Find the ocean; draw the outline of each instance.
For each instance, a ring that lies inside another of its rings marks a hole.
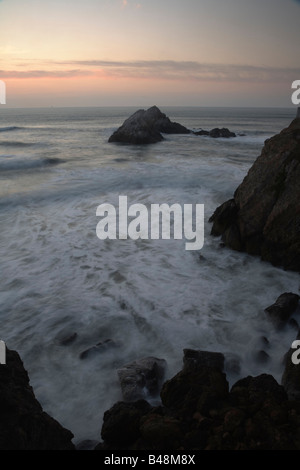
[[[100,440],[103,413],[122,398],[117,373],[117,368],[137,359],[150,356],[166,359],[168,366],[166,378],[173,377],[182,367],[183,349],[189,348],[223,352],[229,361],[239,361],[240,370],[228,369],[227,377],[230,384],[244,376],[270,372],[279,382],[283,371],[282,359],[297,334],[291,326],[278,333],[267,320],[263,311],[284,292],[299,292],[298,273],[286,272],[254,257],[222,247],[220,239],[210,236],[211,225],[208,220],[218,205],[230,198],[261,151],[264,141],[288,126],[295,115],[295,109],[159,107],[173,120],[195,130],[227,127],[238,135],[232,139],[218,139],[192,135],[167,135],[161,143],[143,146],[108,144],[108,138],[137,108],[54,108],[10,109],[2,107],[0,115],[0,299],[0,337],[10,348],[18,351],[28,372],[35,394],[45,411],[74,433],[74,444],[84,439]],[[204,204],[204,247],[199,251],[185,250],[185,240],[101,240],[96,236],[97,206],[107,202],[117,207],[120,195],[127,196],[129,204]],[[107,346],[84,358],[80,357],[82,352],[101,342]],[[254,354],[263,349],[269,354],[269,361],[261,364]]]

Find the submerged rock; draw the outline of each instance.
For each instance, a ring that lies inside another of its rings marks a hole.
[[[149,144],[158,142],[163,140],[161,133],[172,134],[189,134],[190,130],[178,123],[170,121],[170,119],[155,106],[154,106],[146,110],[141,109],[137,111],[125,121],[122,126],[117,129],[109,138],[109,142],[115,142],[133,144]]]
[[[164,359],[160,359],[153,357],[147,357],[128,364],[117,370],[118,376],[120,381],[123,398],[126,401],[135,401],[141,399],[145,399],[147,396],[154,397],[158,395],[165,375],[167,363]]]
[[[81,360],[84,359],[88,358],[103,352],[110,348],[114,348],[118,346],[117,345],[112,339],[109,339],[102,341],[80,353],[80,356],[79,356]]]
[[[233,198],[219,206],[209,220],[213,223],[211,234],[217,236],[222,235],[222,240],[228,247],[240,251],[245,251],[250,254],[262,256],[261,258],[285,269],[300,271],[300,265],[300,143],[300,118],[295,118],[288,127],[266,141],[261,153],[236,191]]]
[[[37,400],[31,387],[29,381],[29,377],[17,352],[7,349],[6,354],[6,365],[0,365],[0,450],[74,450],[74,446],[72,442],[73,434],[68,430],[64,428],[53,418],[44,412],[40,404]]]

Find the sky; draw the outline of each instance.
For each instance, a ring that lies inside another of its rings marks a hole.
[[[258,106],[291,107],[292,81],[300,79],[300,0],[0,0],[0,79],[6,83],[6,107],[70,106],[200,106]]]

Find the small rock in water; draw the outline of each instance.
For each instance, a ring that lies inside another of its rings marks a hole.
[[[122,394],[125,401],[134,401],[146,398],[146,394],[154,397],[159,394],[160,388],[165,375],[167,363],[164,359],[160,359],[153,357],[147,357],[128,364],[117,370],[118,376],[121,384]]]
[[[296,310],[298,305],[299,299],[299,295],[292,293],[284,293],[278,297],[275,303],[265,309],[265,311],[272,322],[277,329],[282,329],[287,323],[291,316]]]
[[[111,347],[116,347],[117,345],[113,340],[109,339],[106,340],[102,342],[100,342],[84,351],[79,355],[80,359],[85,359],[94,355],[100,352],[104,352],[106,350]]]
[[[68,335],[64,337],[60,340],[60,344],[64,346],[68,345],[74,342],[77,337],[78,336],[76,332],[72,333],[74,334]]]

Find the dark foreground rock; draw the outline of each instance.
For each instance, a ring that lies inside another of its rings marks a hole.
[[[156,143],[163,140],[161,133],[172,134],[189,134],[191,131],[178,123],[170,121],[170,119],[155,106],[154,106],[146,110],[141,109],[137,111],[124,122],[122,126],[115,131],[109,138],[109,142],[115,142],[133,144],[147,144]]]
[[[163,385],[161,393],[162,406],[152,407],[142,400],[132,403],[119,402],[105,413],[102,431],[103,441],[94,450],[166,450],[170,451],[213,450],[300,450],[300,401],[289,400],[285,389],[271,375],[263,374],[256,377],[249,376],[237,382],[229,389],[225,373],[221,370],[224,359],[223,354],[200,351],[185,350],[183,369]]]
[[[222,236],[222,241],[229,247],[235,250],[248,252],[285,269],[300,271],[300,149],[300,118],[295,118],[289,126],[278,134],[266,141],[261,153],[236,191],[233,198],[219,206],[209,220],[213,223],[211,234],[217,236]]]
[[[281,329],[287,324],[291,316],[297,309],[300,298],[298,294],[290,293],[284,293],[279,296],[275,303],[265,309],[267,315],[275,326],[276,328]]]
[[[17,352],[7,349],[6,354],[6,365],[0,365],[0,450],[73,450],[74,446],[72,442],[73,434],[68,430],[64,428],[54,419],[44,412],[41,406],[35,397],[33,390],[29,383],[28,375]]]

